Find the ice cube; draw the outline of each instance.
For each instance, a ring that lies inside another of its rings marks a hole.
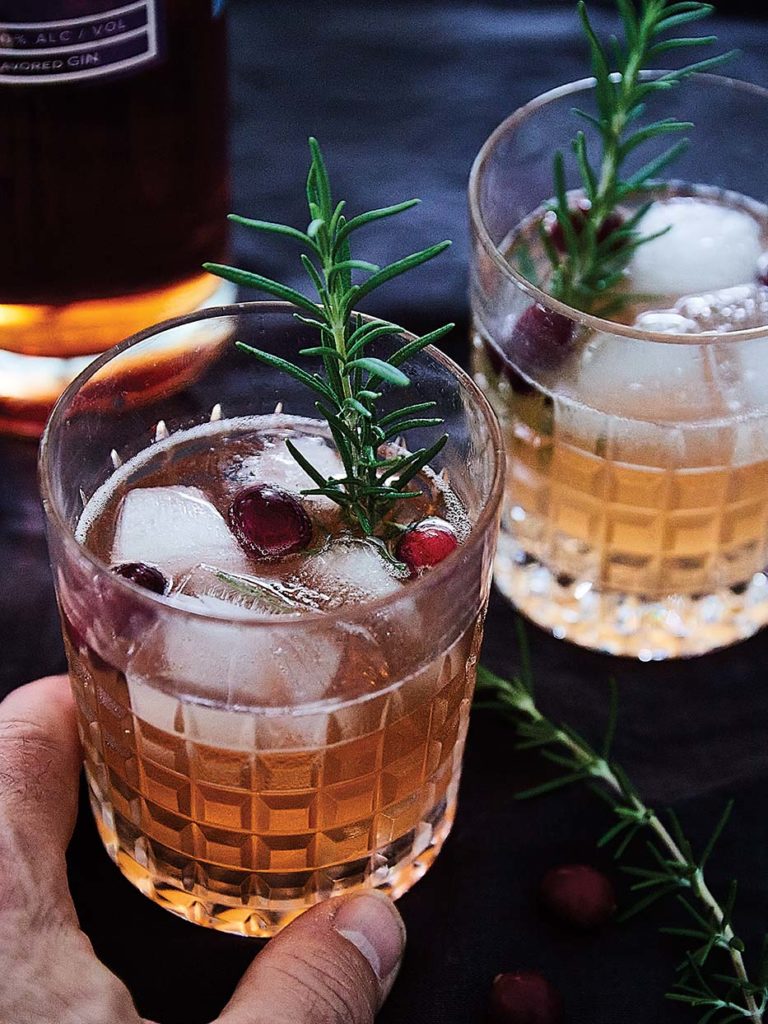
[[[157,565],[174,576],[205,560],[222,567],[248,571],[248,560],[222,516],[198,488],[177,486],[134,488],[123,499],[119,513],[111,557],[113,562],[139,561]]]
[[[688,197],[677,197],[653,204],[639,225],[643,235],[652,235],[669,227],[665,234],[637,247],[629,267],[632,291],[642,294],[679,295],[706,292],[749,282],[754,279],[762,249],[759,226],[756,220],[744,211]]]
[[[290,579],[284,579],[277,576],[257,576],[252,573],[232,572],[203,563],[192,568],[179,582],[177,592],[186,595],[204,598],[209,596],[232,604],[239,608],[263,614],[286,615],[299,613],[303,610],[321,610],[327,603],[325,596]]]
[[[135,676],[129,671],[126,677],[133,713],[142,721],[164,732],[171,733],[182,731],[182,717],[179,712],[180,704],[179,698],[150,685],[147,681]]]
[[[339,669],[347,641],[344,624],[298,621],[292,617],[276,616],[273,621],[255,620],[250,609],[209,593],[198,596],[172,594],[167,600],[179,611],[194,614],[167,614],[159,618],[142,648],[133,658],[130,671],[134,678],[147,681],[158,678],[170,681],[178,693],[220,702],[223,706],[290,706],[322,700],[331,690]]]
[[[378,598],[397,591],[402,585],[396,570],[376,544],[370,541],[351,539],[334,540],[321,551],[305,561],[300,573],[300,578],[315,590],[327,596],[332,607],[349,601],[357,603],[366,600]]]
[[[302,469],[289,450],[284,440],[267,444],[263,450],[243,460],[238,475],[240,482],[245,484],[265,482],[293,492],[316,487],[317,483]],[[340,457],[321,437],[297,435],[290,441],[302,455],[327,478],[344,476],[345,472]],[[308,500],[328,505],[333,504],[330,499],[321,496],[308,496]]]
[[[328,712],[271,715],[264,711],[255,713],[245,708],[221,707],[203,701],[181,700],[164,692],[144,679],[129,672],[127,680],[133,713],[141,720],[164,732],[186,735],[194,742],[222,750],[240,751],[250,754],[255,750],[290,749],[324,746],[326,740],[328,725]]]

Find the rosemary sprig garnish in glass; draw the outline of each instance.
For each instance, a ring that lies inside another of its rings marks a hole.
[[[205,264],[205,269],[236,284],[259,289],[303,310],[295,316],[319,332],[319,344],[300,350],[300,356],[321,361],[324,373],[310,372],[299,365],[239,342],[238,347],[270,366],[290,375],[317,394],[316,408],[326,420],[342,461],[345,476],[328,479],[288,440],[286,444],[294,458],[317,486],[302,493],[324,495],[336,502],[365,535],[372,536],[394,503],[419,496],[410,484],[444,447],[449,435],[443,434],[432,446],[411,452],[393,447],[393,441],[410,429],[440,425],[442,419],[428,415],[437,403],[430,401],[409,404],[383,415],[379,407],[383,384],[405,389],[412,382],[400,367],[426,346],[439,340],[455,326],[450,323],[398,347],[385,359],[366,354],[370,345],[384,338],[396,338],[404,333],[401,327],[387,320],[360,317],[355,311],[358,303],[382,284],[440,255],[451,243],[445,240],[383,267],[351,257],[350,238],[358,230],[378,220],[404,212],[418,203],[416,199],[346,218],[344,201],[334,202],[326,168],[317,140],[310,138],[311,163],[306,185],[310,220],[306,232],[290,226],[231,215],[230,219],[246,227],[290,238],[302,244],[301,262],[317,295],[315,299],[259,274],[217,264]],[[358,283],[353,282],[354,272],[368,275]]]
[[[626,866],[622,869],[636,880],[632,886],[639,900],[621,916],[624,921],[666,896],[675,896],[690,920],[689,926],[664,928],[663,932],[684,938],[693,945],[677,969],[677,982],[667,997],[703,1011],[698,1023],[746,1021],[761,1024],[768,1008],[768,935],[764,940],[755,982],[750,979],[745,959],[746,945],[733,928],[736,882],[731,883],[725,901],[719,901],[712,892],[705,877],[705,867],[730,816],[733,803],[727,805],[702,853],[697,857],[674,812],[668,810],[664,818],[645,803],[625,771],[610,757],[617,721],[617,687],[612,683],[608,725],[599,751],[569,726],[552,722],[537,706],[526,635],[517,621],[522,669],[512,680],[504,679],[479,665],[477,685],[480,696],[474,707],[500,711],[513,721],[518,735],[518,749],[538,749],[544,758],[560,770],[555,777],[516,795],[519,800],[545,794],[579,782],[587,782],[609,805],[617,820],[599,840],[599,847],[614,843],[616,859],[624,857],[636,836],[648,836],[645,847],[653,862],[650,868]],[[724,974],[723,961],[731,970]]]
[[[613,294],[636,248],[660,234],[642,235],[641,222],[651,204],[643,204],[625,220],[619,215],[622,202],[658,187],[658,175],[684,151],[689,142],[682,138],[625,178],[624,164],[639,147],[667,135],[688,131],[694,124],[668,117],[637,127],[648,100],[671,89],[696,72],[711,70],[734,56],[732,52],[717,55],[649,79],[640,73],[670,52],[716,42],[716,36],[667,36],[668,32],[709,16],[715,8],[706,2],[660,0],[616,0],[624,28],[624,40],[612,39],[610,54],[592,26],[583,0],[576,5],[589,44],[598,116],[579,110],[574,111],[596,134],[601,154],[597,163],[590,155],[591,141],[584,130],[578,131],[571,144],[586,202],[575,211],[567,190],[564,154],[557,153],[554,163],[554,199],[549,207],[559,226],[561,246],[555,244],[543,221],[540,225],[541,240],[552,269],[547,292],[574,308],[607,316],[621,307],[621,297]]]

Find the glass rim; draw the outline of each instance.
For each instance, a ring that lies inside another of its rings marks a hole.
[[[529,281],[510,265],[491,238],[482,215],[480,199],[480,184],[486,164],[501,141],[536,114],[542,107],[571,95],[594,88],[597,80],[593,77],[587,77],[552,88],[533,98],[511,113],[493,130],[480,149],[471,168],[468,187],[468,201],[471,224],[485,251],[505,277],[511,280],[537,303],[593,331],[655,343],[697,345],[709,343],[768,339],[768,326],[719,333],[711,331],[695,334],[667,333],[644,330],[611,321],[579,310],[553,297]],[[697,73],[691,76],[691,80],[710,86],[727,87],[752,93],[768,103],[768,89],[757,84],[723,75]],[[668,72],[663,70],[648,70],[641,72],[641,77],[652,79]]]
[[[274,300],[258,300],[211,307],[160,322],[130,336],[104,352],[78,374],[58,399],[48,419],[41,439],[38,460],[38,477],[43,507],[48,522],[59,534],[68,548],[73,548],[96,570],[114,586],[151,607],[163,609],[165,614],[203,621],[233,624],[239,628],[265,627],[278,628],[337,622],[353,622],[439,585],[467,555],[482,543],[501,502],[504,483],[505,454],[500,425],[485,395],[467,372],[435,346],[429,345],[420,351],[449,372],[457,381],[461,389],[470,395],[482,413],[491,443],[493,473],[487,496],[466,540],[436,566],[392,593],[330,611],[301,610],[294,614],[276,616],[239,609],[236,616],[216,613],[209,609],[188,609],[172,604],[164,598],[110,571],[109,565],[79,541],[57,504],[52,487],[55,469],[52,465],[51,445],[54,435],[61,428],[66,411],[75,395],[103,367],[131,348],[174,328],[211,319],[272,312],[295,312],[297,308],[291,303]],[[404,329],[401,334],[410,340],[416,336]],[[356,314],[369,321],[376,318],[369,314]]]

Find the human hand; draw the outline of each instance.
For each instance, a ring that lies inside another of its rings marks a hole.
[[[65,853],[76,817],[80,753],[73,702],[66,676],[56,676],[34,682],[11,693],[0,705],[0,990],[1,1024],[142,1024],[127,988],[97,959],[89,941],[79,927],[66,879]],[[267,945],[247,970],[216,1024],[369,1024],[392,986],[402,956],[405,929],[393,904],[382,894],[370,892],[324,902],[300,917]]]

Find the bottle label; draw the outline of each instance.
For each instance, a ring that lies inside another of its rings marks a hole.
[[[28,0],[0,0],[0,83],[36,85],[115,76],[157,61],[160,55],[158,0],[140,0],[120,4],[113,0],[46,0],[36,4],[37,21],[31,22]]]

